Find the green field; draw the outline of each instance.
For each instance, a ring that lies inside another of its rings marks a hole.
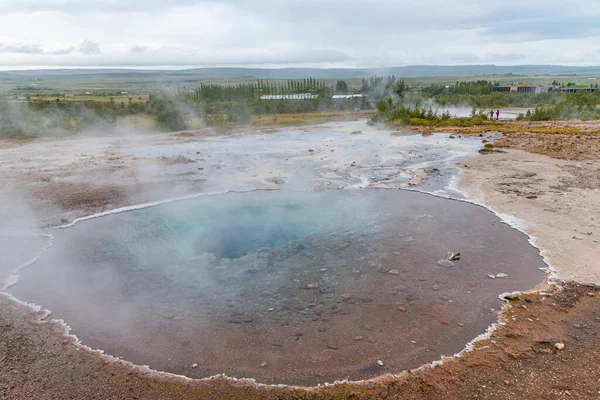
[[[194,89],[201,83],[208,84],[236,85],[242,83],[257,82],[258,78],[272,82],[281,83],[287,82],[288,78],[283,79],[273,72],[273,78],[265,78],[258,74],[252,75],[255,70],[241,70],[237,73],[208,73],[201,70],[189,71],[136,71],[117,73],[77,73],[41,71],[33,71],[26,73],[0,73],[0,94],[24,99],[26,95],[60,97],[66,94],[74,94],[76,100],[94,100],[103,101],[104,96],[125,97],[125,102],[130,97],[134,98],[159,91],[174,92],[177,88]],[[549,84],[555,81],[562,83],[572,82],[578,85],[587,86],[600,82],[600,69],[592,71],[584,70],[566,74],[545,73],[499,74],[464,74],[418,77],[418,67],[411,71],[412,76],[395,75],[405,81],[408,86],[414,89],[433,84],[449,85],[459,81],[475,81],[479,80],[496,81],[502,84],[522,83],[533,84]],[[333,87],[338,80],[343,79],[347,83],[350,91],[356,91],[361,85],[362,77],[346,77],[350,72],[331,71],[330,74],[341,74],[320,78],[328,70],[298,70],[297,75],[294,79],[302,79],[312,72],[316,74],[315,78]],[[385,76],[386,71],[376,71],[373,75]],[[85,92],[92,92],[92,98],[86,98]],[[119,95],[124,91],[129,93],[124,96]]]
[[[149,95],[145,94],[141,95],[140,94],[130,95],[116,95],[112,96],[104,95],[75,95],[72,97],[60,96],[49,94],[47,95],[29,95],[32,101],[55,101],[58,99],[62,101],[84,101],[107,102],[113,101],[116,103],[126,102],[127,103],[130,101],[134,103],[144,103],[149,100]],[[26,99],[28,95],[21,95],[17,97],[22,100]]]

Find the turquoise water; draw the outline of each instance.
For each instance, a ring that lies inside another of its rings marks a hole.
[[[133,267],[147,268],[166,263],[181,263],[205,255],[210,255],[217,259],[238,259],[257,249],[278,247],[287,243],[299,241],[313,234],[338,234],[355,229],[369,220],[374,222],[375,210],[371,214],[363,212],[368,206],[368,200],[355,195],[323,194],[256,192],[242,194],[234,193],[223,196],[207,196],[109,216],[92,221],[78,224],[60,233],[71,237],[67,242],[84,241],[81,262],[104,263],[110,260]],[[89,224],[95,225],[90,233]]]

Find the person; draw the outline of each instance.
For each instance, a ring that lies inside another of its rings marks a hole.
[[[490,119],[493,119],[494,115],[494,110],[491,110],[490,113]]]
[[[499,116],[500,112],[498,109],[496,112],[496,120],[499,120]]]

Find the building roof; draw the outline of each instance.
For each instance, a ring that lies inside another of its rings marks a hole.
[[[264,95],[259,98],[262,100],[296,100],[315,99],[319,97],[319,95],[317,95],[309,93],[304,93],[300,94],[296,94],[274,95]]]
[[[348,94],[346,95],[334,95],[333,94],[332,99],[343,99],[360,98],[365,97],[365,95],[363,94]]]

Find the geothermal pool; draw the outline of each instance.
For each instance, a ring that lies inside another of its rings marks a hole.
[[[151,368],[199,378],[222,374],[239,378],[254,378],[260,382],[311,385],[343,379],[358,380],[409,369],[458,352],[497,319],[500,292],[531,289],[545,278],[539,267],[545,267],[537,250],[528,243],[526,236],[504,224],[488,210],[470,204],[402,190],[355,190],[303,191],[281,190],[208,195],[82,221],[68,228],[53,230],[54,244],[35,264],[19,271],[19,282],[8,291],[20,299],[52,310],[52,318],[63,318],[85,345]],[[450,267],[437,264],[451,252],[461,252],[461,258]],[[488,278],[501,273],[507,278]]]

